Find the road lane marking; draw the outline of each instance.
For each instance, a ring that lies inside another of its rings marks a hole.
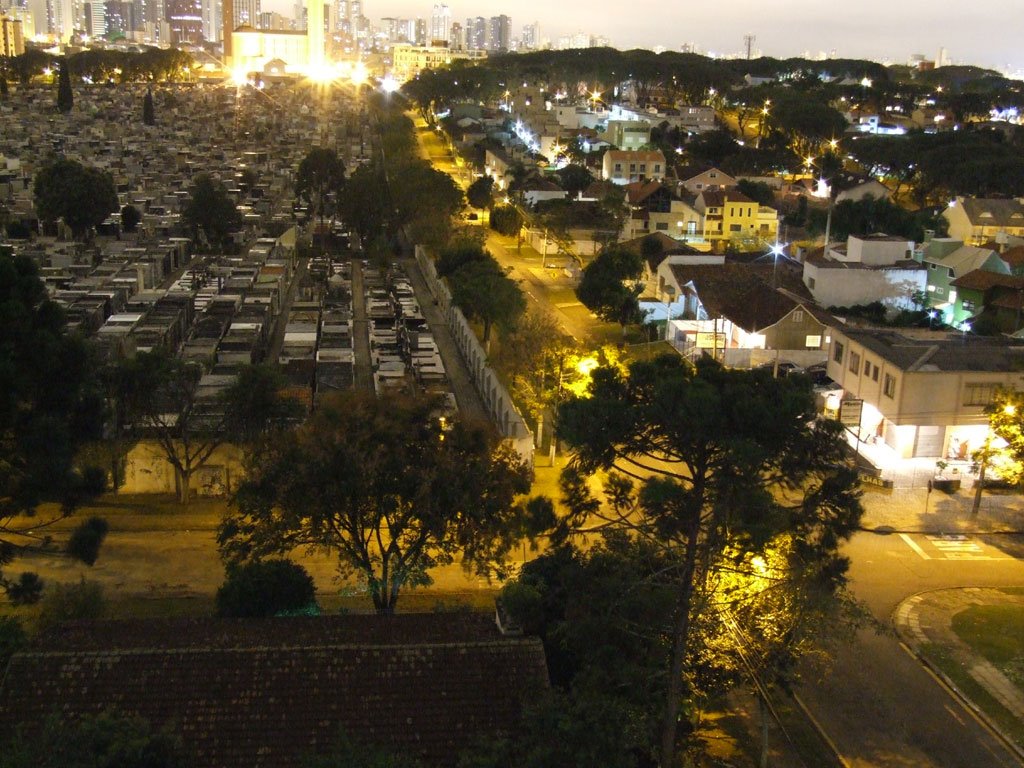
[[[929,560],[932,558],[905,533],[900,533],[899,535],[908,546],[919,555],[922,559]]]

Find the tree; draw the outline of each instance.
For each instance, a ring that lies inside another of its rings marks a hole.
[[[19,734],[0,743],[0,768],[96,768],[100,766],[123,768],[184,768],[187,764],[180,739],[173,735],[169,725],[156,732],[142,718],[123,716],[113,712],[104,712],[97,715],[88,716],[75,723],[64,722],[56,715],[49,718],[29,736]]]
[[[437,273],[441,277],[448,277],[470,262],[477,261],[482,261],[490,258],[490,254],[485,248],[480,238],[466,235],[456,235],[442,248],[436,262]]]
[[[468,261],[449,276],[453,302],[460,307],[467,319],[480,321],[483,325],[483,341],[485,348],[489,352],[492,326],[497,325],[504,330],[510,329],[526,309],[526,299],[517,281],[510,278],[505,269],[489,253],[486,258]]]
[[[112,177],[107,173],[72,160],[58,159],[42,167],[36,175],[33,190],[36,210],[43,221],[53,222],[61,218],[70,227],[75,237],[79,239],[119,210],[118,198]]]
[[[9,88],[6,73],[3,67],[0,67],[0,98],[6,98],[9,94]]]
[[[528,511],[517,499],[529,489],[529,469],[506,443],[499,444],[489,428],[457,420],[446,430],[437,418],[438,402],[432,398],[384,395],[352,391],[326,401],[302,427],[275,440],[254,461],[235,498],[235,507],[222,523],[217,538],[226,561],[239,562],[304,546],[336,553],[341,576],[358,576],[366,580],[376,610],[392,613],[404,588],[430,584],[430,568],[451,563],[459,553],[465,566],[483,574],[493,570],[521,535]]]
[[[134,232],[142,219],[142,215],[136,207],[132,205],[126,205],[121,208],[120,214],[122,226],[126,232]]]
[[[587,168],[581,165],[575,164],[570,164],[560,169],[556,173],[560,186],[568,193],[569,197],[574,198],[589,187],[595,180],[593,176]]]
[[[338,208],[345,184],[345,165],[333,149],[316,147],[310,150],[300,163],[296,176],[295,187],[296,197],[308,206],[310,216],[318,216],[320,221],[320,236],[326,241],[325,217],[334,215]]]
[[[838,551],[839,544],[856,529],[862,512],[855,471],[847,463],[839,422],[816,419],[810,382],[801,377],[773,378],[765,372],[732,370],[704,357],[694,366],[672,355],[632,363],[627,374],[608,368],[595,369],[587,396],[571,399],[558,410],[559,434],[575,451],[569,470],[563,474],[563,494],[570,512],[562,522],[562,533],[582,529],[618,530],[655,546],[667,564],[673,598],[669,632],[670,648],[659,751],[662,768],[675,765],[680,707],[694,671],[686,663],[694,648],[694,629],[710,599],[709,591],[727,570],[768,551],[780,535],[790,537],[787,566],[829,592],[843,588],[847,563]],[[599,470],[612,471],[605,483],[605,506],[592,496],[585,477]]]
[[[624,334],[627,326],[643,320],[639,305],[639,297],[643,290],[643,260],[640,253],[612,246],[601,251],[595,260],[584,268],[576,293],[581,303],[606,322],[615,322],[621,325]]]
[[[522,217],[517,208],[508,204],[507,206],[498,206],[492,209],[490,216],[490,227],[501,234],[508,236],[519,235],[523,224]]]
[[[205,173],[197,176],[190,191],[190,199],[182,214],[182,221],[188,227],[194,240],[205,239],[216,250],[223,251],[230,240],[231,233],[242,225],[242,217],[223,184]]]
[[[143,123],[148,126],[152,126],[156,124],[154,106],[154,102],[151,88],[147,88],[147,91],[143,101],[143,110],[142,115]]]
[[[466,195],[469,205],[479,209],[489,209],[493,204],[493,187],[494,181],[492,177],[485,175],[477,179],[467,188]]]
[[[139,423],[139,434],[148,434],[155,440],[174,469],[179,501],[185,505],[191,501],[191,477],[210,460],[216,450],[233,439],[257,453],[259,440],[269,433],[286,425],[294,416],[294,405],[281,397],[281,376],[268,367],[254,366],[243,369],[233,384],[222,393],[211,398],[204,398],[199,386],[203,372],[201,366],[178,359],[161,350],[140,354],[122,365],[124,405],[129,421]]]
[[[750,198],[761,205],[771,207],[776,205],[774,196],[774,192],[768,184],[747,179],[740,179],[737,185],[738,191]]]
[[[70,69],[67,59],[61,63],[59,68],[57,102],[57,107],[60,112],[65,114],[71,111],[73,107],[74,98],[70,78]]]
[[[227,578],[215,595],[217,616],[238,618],[274,616],[282,612],[297,611],[315,606],[315,586],[312,578],[302,566],[285,559],[270,559],[230,565],[227,570]]]
[[[92,360],[82,339],[66,334],[64,313],[47,296],[46,287],[39,278],[37,266],[27,257],[0,257],[0,436],[0,566],[1,570],[19,556],[52,549],[47,527],[72,515],[76,508],[98,490],[87,471],[77,465],[78,447],[102,433],[103,405],[95,380]],[[9,580],[0,571],[0,587],[14,603],[34,602],[38,598],[43,583],[33,574],[22,574],[19,579]],[[36,512],[44,501],[58,502],[57,509],[42,516]]]

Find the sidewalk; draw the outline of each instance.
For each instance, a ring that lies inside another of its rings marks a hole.
[[[865,487],[863,501],[865,512],[861,525],[866,530],[879,530],[889,532],[928,533],[1024,533],[1024,498],[1021,494],[995,490],[985,490],[977,516],[972,516],[974,497],[973,487],[949,494],[939,491],[928,492],[926,488],[897,488],[887,492]]]
[[[964,699],[983,721],[1017,752],[1018,756],[1024,758],[1024,750],[992,720],[991,714],[972,701],[969,692],[935,663],[935,659],[945,657],[965,675],[1007,711],[1020,727],[1024,728],[1024,692],[1000,670],[964,643],[952,628],[953,619],[959,613],[973,606],[1010,605],[1024,608],[1024,594],[1012,594],[993,588],[955,588],[930,591],[912,596],[899,605],[892,618],[898,634],[920,660],[941,678],[960,698]]]

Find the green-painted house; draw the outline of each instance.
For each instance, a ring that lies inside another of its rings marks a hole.
[[[974,316],[977,312],[969,310],[959,298],[958,289],[953,283],[973,271],[981,271],[1007,276],[1011,275],[1011,268],[996,250],[964,245],[961,241],[948,238],[938,238],[930,241],[924,245],[922,261],[928,270],[926,284],[928,307],[937,311],[946,324],[957,326]],[[972,305],[973,299],[968,299],[968,305]]]

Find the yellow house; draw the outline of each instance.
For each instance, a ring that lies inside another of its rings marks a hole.
[[[736,190],[706,190],[697,196],[693,207],[703,216],[703,237],[717,249],[730,245],[742,249],[754,249],[777,239],[779,214],[774,208],[763,206]]]
[[[980,246],[992,241],[1004,241],[1007,236],[1024,237],[1024,199],[988,199],[965,197],[958,197],[948,205],[943,215],[948,224],[949,237],[961,241],[966,245]]]

